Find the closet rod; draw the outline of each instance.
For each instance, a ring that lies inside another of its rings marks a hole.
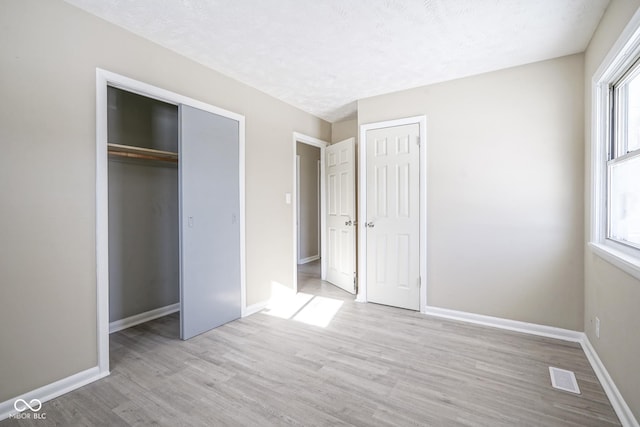
[[[108,154],[124,157],[133,158],[152,160],[164,161],[176,163],[178,162],[178,153],[132,146],[108,143]]]

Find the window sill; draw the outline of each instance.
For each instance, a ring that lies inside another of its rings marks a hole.
[[[631,255],[605,244],[601,243],[589,242],[589,246],[592,252],[617,267],[639,280],[640,280],[640,258]]]

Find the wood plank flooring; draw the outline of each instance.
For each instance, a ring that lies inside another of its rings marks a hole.
[[[111,335],[111,376],[44,404],[41,413],[46,413],[46,420],[4,420],[0,426],[146,426],[332,426],[336,425],[381,426],[612,426],[621,425],[579,345],[571,343],[428,317],[418,313],[374,304],[355,303],[352,296],[316,278],[318,263],[304,266],[299,275],[299,291],[316,296],[291,319],[279,318],[263,312],[228,324],[185,342],[177,340],[179,321],[177,313]],[[550,388],[549,365],[574,371],[583,395],[575,395]],[[299,315],[311,308],[321,316],[323,300],[331,307],[343,303],[326,327],[313,326],[294,319],[315,317]]]

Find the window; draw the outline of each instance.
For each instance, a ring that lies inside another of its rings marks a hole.
[[[611,134],[607,162],[607,238],[634,248],[640,249],[640,63],[636,61],[611,88],[612,109]]]
[[[591,232],[589,245],[593,252],[640,280],[640,14],[633,18],[599,68],[593,76],[591,152]]]

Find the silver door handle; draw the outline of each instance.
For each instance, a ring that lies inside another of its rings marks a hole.
[[[352,225],[352,221],[350,219],[349,221],[345,221],[345,226],[350,226]]]
[[[367,223],[365,223],[365,227],[373,228],[376,225],[371,221]]]

